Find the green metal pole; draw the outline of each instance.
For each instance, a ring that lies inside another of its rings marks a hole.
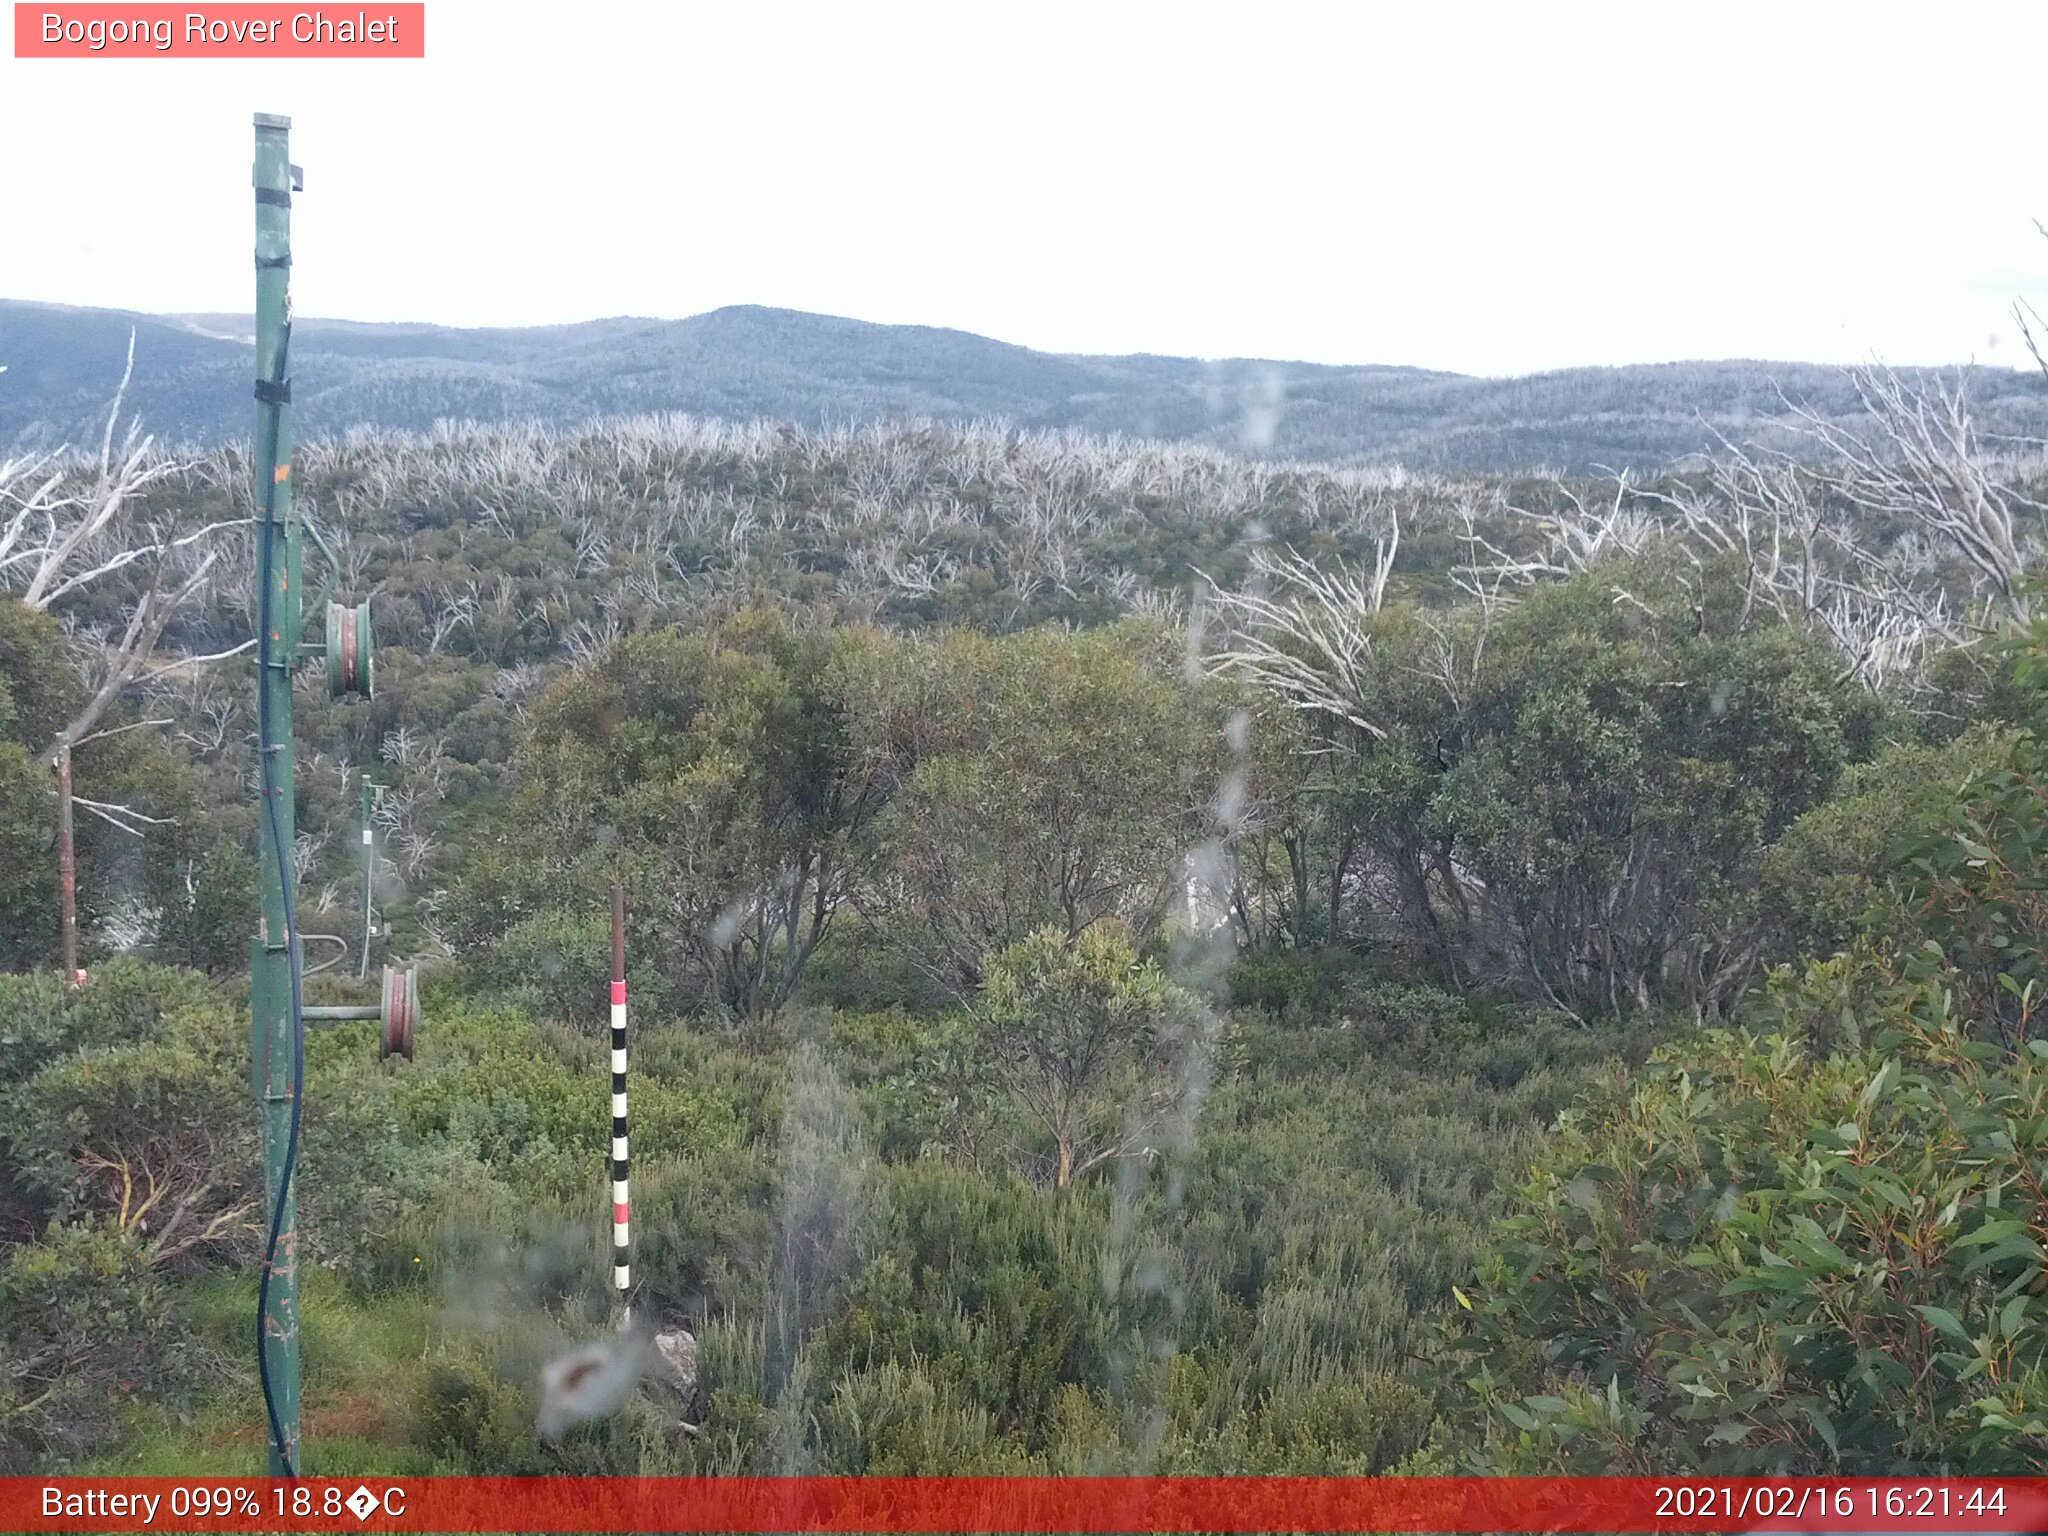
[[[373,901],[376,858],[373,822],[373,801],[371,781],[365,773],[362,778],[361,813],[361,841],[365,865],[363,924],[363,939],[358,971],[359,979],[366,977],[374,933]]]
[[[252,1035],[255,1089],[264,1119],[268,1230],[276,1233],[260,1323],[263,1373],[268,1385],[269,1470],[273,1476],[299,1472],[299,1326],[295,1194],[286,1177],[301,1026],[294,1003],[293,852],[295,838],[292,677],[300,631],[299,539],[291,496],[292,417],[288,387],[290,201],[295,177],[289,161],[289,118],[258,114],[255,121],[256,338],[257,398],[254,465],[259,547],[269,554],[257,576],[269,596],[267,633],[259,590],[258,678],[262,793],[260,879],[261,927],[252,947]]]

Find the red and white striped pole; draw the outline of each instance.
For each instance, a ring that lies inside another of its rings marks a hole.
[[[610,1047],[612,1083],[612,1134],[613,1280],[623,1308],[622,1321],[630,1319],[629,1185],[629,1173],[626,1024],[627,996],[625,965],[624,893],[622,884],[614,883],[612,890],[612,961]]]

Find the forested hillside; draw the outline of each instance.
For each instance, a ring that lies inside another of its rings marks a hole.
[[[301,430],[327,436],[362,426],[427,432],[443,421],[542,422],[563,429],[626,413],[683,411],[741,422],[758,417],[824,428],[926,417],[957,424],[984,420],[1198,444],[1259,457],[1460,472],[1661,470],[1726,438],[1797,451],[1806,440],[1784,427],[1793,405],[1845,422],[1862,409],[1844,371],[1792,362],[1731,361],[1576,369],[1517,378],[1483,379],[1404,366],[1331,367],[1279,360],[1056,356],[954,330],[895,326],[748,305],[672,321],[618,318],[564,326],[496,330],[300,319],[295,328]],[[150,316],[0,300],[0,449],[93,439],[132,329],[137,339],[136,405],[159,437],[213,444],[243,437],[250,343],[246,316]],[[1974,409],[1987,433],[2026,433],[2039,414],[2045,386],[2034,372],[1984,367],[1973,379]]]
[[[375,697],[330,700],[312,667],[297,692],[300,924],[344,941],[309,1000],[358,997],[361,776],[379,785],[375,946],[428,978],[415,1060],[379,1061],[368,1022],[311,1035],[300,1195],[308,1468],[311,1472],[1923,1472],[2048,1466],[2048,1204],[2034,1156],[2048,1130],[2048,1052],[2034,1027],[2044,981],[2042,460],[1999,436],[2030,394],[1868,370],[1823,409],[1678,472],[1542,477],[1279,462],[1218,447],[929,419],[837,427],[654,414],[565,426],[359,427],[305,444],[292,477],[377,630]],[[169,450],[113,435],[105,452],[8,459],[0,482],[0,1290],[0,1471],[256,1471],[264,1436],[249,1347],[261,1182],[246,1019],[254,906],[249,465],[236,447]],[[629,1361],[613,1400],[567,1405],[542,1385],[546,1363],[616,1334],[609,1317],[608,892],[617,881],[630,914],[635,1308],[695,1352]],[[83,980],[61,974],[52,761],[76,781]],[[989,387],[1051,390],[1139,364],[1018,356]],[[1511,444],[1532,399],[1606,399],[1593,376],[1547,396],[1489,384],[1502,418],[1467,440]]]

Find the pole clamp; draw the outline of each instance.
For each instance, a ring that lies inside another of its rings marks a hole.
[[[255,201],[260,205],[275,206],[289,208],[292,203],[291,193],[284,189],[269,187],[256,187],[255,192]]]
[[[289,378],[278,381],[259,380],[255,382],[254,393],[256,400],[264,404],[279,405],[290,404],[292,399],[291,382]]]

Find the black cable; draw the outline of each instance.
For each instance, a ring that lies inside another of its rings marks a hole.
[[[256,1320],[259,1374],[271,1439],[286,1476],[297,1476],[275,1403],[268,1364],[266,1321],[270,1285],[296,1161],[301,1127],[304,1069],[301,959],[297,942],[293,894],[278,809],[278,789],[270,737],[271,596],[274,584],[276,477],[279,406],[272,407],[262,525],[261,593],[259,600],[258,693],[260,779],[277,865],[290,976],[290,1004],[294,1051],[290,1129],[264,1255]],[[280,347],[278,372],[286,373],[291,326],[287,318]]]

